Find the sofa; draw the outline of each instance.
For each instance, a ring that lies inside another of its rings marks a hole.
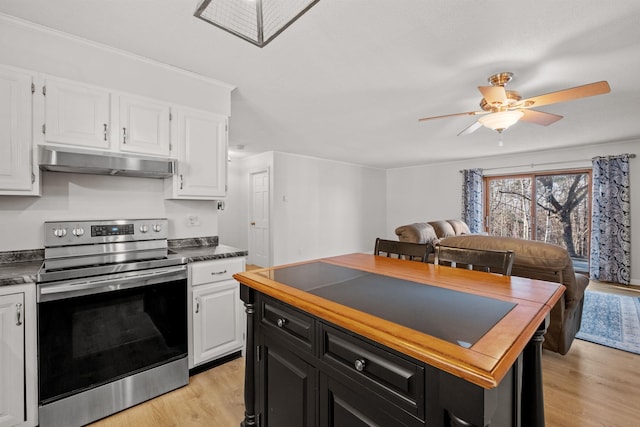
[[[515,238],[480,235],[462,233],[432,240],[433,244],[474,249],[505,250],[512,250],[515,254],[512,272],[512,276],[517,276],[560,283],[566,287],[564,295],[552,309],[543,347],[548,350],[564,354],[568,352],[581,324],[584,296],[584,292],[589,282],[587,277],[574,271],[572,261],[565,249],[559,246],[542,242]],[[408,241],[412,238],[421,238],[425,235],[423,226],[405,226],[415,230],[401,229],[404,241]],[[414,240],[421,244],[425,241]]]

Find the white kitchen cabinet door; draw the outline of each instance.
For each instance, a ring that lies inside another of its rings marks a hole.
[[[197,286],[193,288],[193,360],[194,366],[240,350],[243,346],[242,315],[242,306],[240,300],[238,283],[234,279],[206,285]]]
[[[43,92],[45,103],[45,125],[41,131],[36,123],[36,132],[43,131],[44,135],[44,142],[64,144],[92,148],[108,149],[110,145],[110,112],[111,94],[105,89],[67,80],[50,77],[46,77]]]
[[[38,425],[37,376],[36,299],[34,283],[0,287],[0,427],[32,427]]]
[[[225,197],[227,181],[227,117],[208,112],[184,108],[174,108],[174,115],[175,143],[177,147],[178,158],[177,173],[173,178],[167,180],[167,198],[202,199],[215,199]]]
[[[33,190],[36,176],[33,168],[31,127],[32,113],[32,75],[12,68],[0,67],[0,194],[26,194]]]
[[[17,294],[0,295],[0,369],[2,381],[0,381],[0,427],[16,426],[24,422],[25,403],[24,332],[24,293],[15,293]]]
[[[119,122],[118,131],[119,147],[120,151],[125,152],[163,156],[169,156],[170,152],[170,108],[169,104],[151,99],[127,95],[120,95],[119,108]]]

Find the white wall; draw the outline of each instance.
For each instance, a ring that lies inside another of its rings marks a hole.
[[[225,115],[230,115],[230,93],[234,86],[122,51],[19,20],[15,18],[0,14],[0,63],[27,69],[33,71],[150,97],[161,100],[214,112]]]
[[[376,236],[383,234],[386,221],[386,179],[384,170],[339,162],[282,153],[275,153],[273,173],[274,188],[272,213],[273,259],[274,265],[355,252],[372,252]]]
[[[163,181],[154,179],[84,175],[46,172],[42,174],[42,197],[0,196],[0,251],[43,248],[43,222],[49,220],[166,217],[170,220],[169,238],[179,238],[218,235],[216,201],[177,201],[164,199]],[[0,15],[0,63],[65,78],[150,97],[173,103],[211,111],[226,115],[230,114],[230,93],[232,86],[123,52]],[[201,226],[188,228],[186,224],[188,215],[198,215]]]
[[[484,168],[484,175],[498,175],[583,167],[591,167],[591,157],[598,156],[632,153],[640,155],[640,141],[634,141],[582,146],[570,149],[550,150],[517,155],[473,159],[455,162],[425,165],[416,167],[392,169],[387,171],[387,213],[386,234],[387,238],[396,238],[394,231],[396,227],[409,223],[461,217],[461,192],[462,180],[460,170],[472,168]],[[633,284],[640,284],[640,215],[632,214],[632,263],[631,276]],[[640,212],[640,158],[630,159],[631,199],[631,212]]]
[[[269,152],[230,162],[230,183],[225,212],[219,213],[219,234],[221,242],[248,249],[249,173],[265,170],[270,170],[270,198],[271,266],[354,252],[372,252],[376,237],[383,235],[386,222],[385,179],[385,170],[321,159],[276,152]]]
[[[248,250],[249,209],[250,191],[249,173],[265,170],[273,171],[273,151],[247,157],[233,160],[228,164],[228,188],[224,211],[219,212],[218,218],[220,242],[235,247]],[[273,179],[270,179],[271,197],[273,194]],[[247,261],[251,262],[251,252]]]
[[[0,196],[0,252],[43,248],[43,221],[71,220],[158,218],[169,218],[169,238],[179,238],[209,236],[217,236],[218,229],[216,203],[212,201],[184,201],[164,200],[163,180],[157,179],[74,174],[66,173],[45,172],[43,178],[42,197]],[[197,215],[200,220],[200,227],[186,227],[188,215]]]

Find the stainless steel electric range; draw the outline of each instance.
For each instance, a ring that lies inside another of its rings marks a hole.
[[[45,223],[45,259],[37,279],[38,329],[39,422],[41,427],[84,425],[184,385],[188,384],[187,339],[187,271],[185,258],[169,253],[167,242],[168,221],[164,219],[138,219],[134,220],[64,221]]]

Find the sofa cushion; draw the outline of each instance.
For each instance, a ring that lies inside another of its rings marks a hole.
[[[400,226],[395,229],[395,233],[398,237],[400,241],[418,243],[431,243],[438,238],[435,231],[431,225],[427,223],[415,223],[408,225]]]
[[[438,238],[440,239],[452,236],[457,236],[454,228],[448,221],[444,220],[440,220],[438,221],[430,221],[429,223],[433,228]]]
[[[466,234],[470,234],[470,230],[468,226],[464,221],[457,219],[450,219],[446,221],[452,226],[452,227],[456,236]]]

